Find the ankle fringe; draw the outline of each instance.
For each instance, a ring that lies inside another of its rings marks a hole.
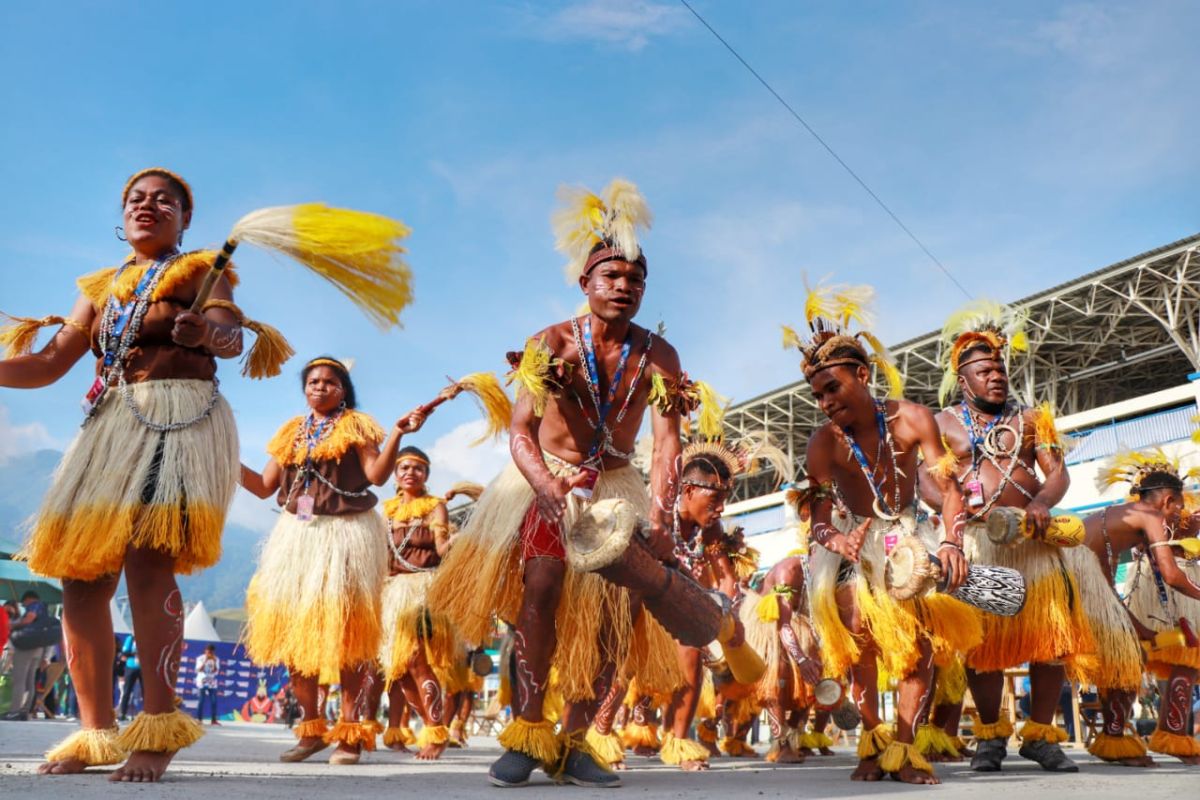
[[[203,736],[203,729],[196,719],[180,710],[176,709],[170,712],[155,714],[144,712],[139,713],[130,725],[118,735],[117,744],[127,752],[141,751],[150,752],[174,752],[193,744]]]
[[[1068,741],[1069,736],[1065,729],[1060,728],[1052,724],[1044,724],[1029,720],[1022,725],[1019,735],[1022,742],[1045,741],[1049,743],[1056,744]]]
[[[554,723],[547,720],[531,722],[516,716],[499,735],[498,742],[504,749],[522,753],[544,764],[554,765],[559,759],[561,750],[559,739],[554,730]]]
[[[879,766],[885,773],[897,773],[906,766],[933,775],[933,767],[921,754],[914,745],[893,740],[887,746],[880,757]]]
[[[328,732],[328,726],[325,718],[318,718],[301,722],[295,725],[293,731],[298,739],[309,738],[323,738]]]
[[[1178,757],[1185,757],[1200,756],[1200,740],[1185,734],[1174,734],[1164,730],[1158,729],[1151,735],[1149,743],[1149,749],[1155,752]]]
[[[112,728],[100,729],[81,729],[68,736],[45,753],[45,757],[48,762],[59,762],[71,760],[77,760],[88,766],[97,766],[121,763],[126,758],[126,752],[118,742],[119,734],[115,724]]]
[[[607,764],[616,764],[624,761],[624,748],[619,737],[614,733],[602,734],[594,728],[589,728],[586,735],[586,742],[595,754]]]
[[[1105,733],[1098,733],[1087,749],[1089,753],[1098,758],[1108,761],[1116,761],[1131,758],[1139,758],[1147,754],[1147,747],[1140,738],[1127,734],[1118,736]]]
[[[709,750],[701,743],[692,739],[678,738],[672,733],[668,732],[663,735],[663,744],[659,755],[662,762],[669,765],[678,765],[684,762],[693,761],[708,762],[710,754]]]
[[[864,731],[859,740],[857,750],[857,756],[860,761],[880,756],[891,743],[893,734],[890,728],[885,724],[881,724],[872,729]]]

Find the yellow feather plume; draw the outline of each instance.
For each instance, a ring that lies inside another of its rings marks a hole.
[[[804,308],[805,319],[811,325],[819,318],[832,319],[836,316],[833,311],[832,295],[828,287],[819,284],[814,288],[809,288],[806,280],[806,287],[807,293]]]
[[[871,326],[873,320],[870,309],[874,302],[875,293],[872,287],[865,285],[852,286],[848,285],[836,285],[830,288],[832,299],[832,308],[845,329],[853,320],[865,327]]]
[[[1049,403],[1042,403],[1033,410],[1033,418],[1035,438],[1035,442],[1038,447],[1053,449],[1063,449],[1066,441],[1057,428],[1054,413]]]
[[[757,617],[761,622],[768,623],[773,623],[778,621],[780,617],[779,600],[775,593],[768,593],[761,597],[755,608]]]
[[[783,337],[782,342],[784,349],[794,348],[800,351],[803,347],[803,343],[799,335],[795,329],[790,326],[785,325],[781,325],[782,333]]]
[[[750,432],[739,439],[735,446],[741,451],[749,473],[752,474],[756,471],[758,462],[765,462],[774,470],[776,478],[775,485],[792,481],[794,474],[794,467],[786,452],[776,445],[765,430]]]
[[[486,434],[475,441],[471,445],[479,444],[489,438],[498,439],[510,428],[513,410],[511,401],[499,382],[495,374],[490,372],[468,374],[455,383],[476,398],[488,424]]]
[[[693,386],[700,403],[696,423],[698,432],[702,437],[712,440],[720,439],[723,435],[725,407],[729,403],[728,399],[718,394],[711,385],[703,381],[694,381]]]
[[[1110,458],[1097,474],[1096,485],[1100,491],[1117,484],[1128,483],[1131,487],[1135,486],[1146,472],[1166,472],[1179,475],[1179,461],[1170,457],[1160,447],[1145,451],[1120,451]]]
[[[977,334],[984,333],[994,345],[1001,348],[1006,341],[1010,351],[1016,353],[1028,353],[1030,345],[1025,329],[1028,319],[1028,310],[1013,308],[992,300],[980,299],[971,302],[951,314],[944,323],[941,335],[941,358],[944,372],[939,389],[939,400],[944,404],[954,391],[957,381],[958,358],[964,348],[971,343],[970,339],[980,340]]]
[[[237,222],[230,237],[234,242],[246,242],[287,255],[328,280],[382,328],[400,324],[399,313],[412,302],[412,275],[402,256],[405,251],[398,242],[409,235],[410,229],[398,221],[371,213],[333,208],[320,203],[262,209],[248,214]]]
[[[561,187],[558,192],[560,207],[552,216],[552,226],[556,239],[556,247],[568,260],[565,270],[568,283],[575,283],[582,274],[590,251],[600,241],[609,241],[629,259],[636,259],[642,253],[636,234],[639,228],[650,229],[653,220],[649,207],[635,184],[622,178],[616,178],[598,195],[580,187]]]
[[[670,394],[664,378],[661,373],[656,372],[651,374],[651,386],[648,395],[647,402],[649,406],[653,407],[664,408],[670,403]]]
[[[445,501],[448,502],[458,496],[465,496],[469,498],[473,501],[477,501],[484,491],[484,487],[480,484],[468,481],[462,481],[454,483],[444,496]]]
[[[927,466],[927,470],[930,475],[936,479],[942,479],[956,476],[957,472],[958,460],[951,448],[949,442],[944,435],[941,438],[945,453],[934,462]]]
[[[904,390],[904,377],[892,361],[885,346],[875,335],[867,331],[860,331],[857,335],[867,342],[874,352],[872,360],[879,372],[883,374],[888,386],[888,397],[895,399],[902,399]]]
[[[553,353],[545,343],[545,336],[539,339],[530,338],[527,342],[519,364],[508,374],[506,383],[511,384],[515,381],[517,385],[517,394],[518,398],[527,393],[532,398],[535,416],[542,417],[551,393],[551,373]]]
[[[1200,444],[1200,427],[1197,427],[1192,433],[1190,439],[1195,443]],[[1194,425],[1200,425],[1200,413],[1191,417],[1190,420]]]
[[[9,359],[30,353],[40,328],[56,325],[68,325],[84,334],[89,335],[80,323],[72,319],[52,315],[37,319],[11,316],[0,312],[1,317],[12,321],[0,328],[0,346],[5,346],[4,358]]]
[[[641,249],[637,237],[637,229],[642,228],[649,229],[653,223],[653,216],[643,196],[635,184],[625,178],[614,178],[605,189],[603,193],[608,207],[609,214],[607,231],[608,237],[627,258],[634,259],[641,255]]]

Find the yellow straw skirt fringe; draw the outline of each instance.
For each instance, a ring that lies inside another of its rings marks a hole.
[[[1166,610],[1160,602],[1155,581],[1148,561],[1151,556],[1146,556],[1137,561],[1137,568],[1130,580],[1130,609],[1142,624],[1155,631],[1173,630],[1179,628],[1179,618],[1186,618],[1193,631],[1200,631],[1200,602],[1166,586],[1168,601]],[[1179,646],[1153,649],[1147,667],[1161,679],[1166,679],[1174,666],[1200,668],[1200,648]],[[1200,563],[1176,557],[1176,564],[1194,584],[1200,584]]]
[[[1024,576],[1027,589],[1026,602],[1021,612],[1011,618],[983,613],[983,643],[969,654],[966,666],[982,672],[991,672],[1018,666],[1027,662],[1046,663],[1064,661],[1070,666],[1081,667],[1094,659],[1096,650],[1075,579],[1060,557],[1061,548],[1025,539],[1012,546],[991,543],[982,524],[972,523],[967,528],[964,545],[967,557],[972,564],[1000,566],[1015,569]]]
[[[796,707],[807,707],[811,700],[811,690],[800,677],[798,670],[782,648],[775,622],[766,622],[759,617],[758,606],[764,599],[776,599],[770,594],[764,595],[748,589],[739,607],[739,615],[744,627],[746,642],[764,659],[766,670],[756,686],[756,695],[761,703],[780,701],[781,681],[789,674],[791,678],[789,699]],[[813,641],[813,634],[801,611],[794,611],[791,618],[791,625],[803,651],[807,652]]]
[[[494,615],[511,622],[517,618],[523,594],[523,567],[521,559],[520,526],[535,496],[531,486],[512,463],[487,487],[438,571],[429,592],[429,606],[436,614],[444,614],[468,643],[477,647],[491,641]],[[620,665],[625,664],[634,637],[627,592],[595,575],[567,570],[556,618],[557,646],[552,663],[558,676],[560,689],[567,702],[594,699],[593,682],[603,662],[611,659]],[[593,490],[593,500],[620,497],[630,501],[642,516],[649,516],[649,495],[640,473],[630,466],[602,472]],[[562,530],[569,531],[585,504],[579,497],[568,495]],[[649,646],[645,655],[666,670],[666,657],[661,647]],[[559,475],[573,474],[575,468],[550,461],[551,471]],[[650,615],[642,614],[638,626],[649,625]],[[674,662],[674,647],[665,651]]]
[[[1095,645],[1095,657],[1080,665],[1081,677],[1101,690],[1112,689],[1136,691],[1140,685],[1143,668],[1141,648],[1129,614],[1106,577],[1094,552],[1087,546],[1063,549],[1062,555],[1068,569],[1074,577]]]
[[[462,683],[462,677],[454,674],[459,662],[465,662],[465,651],[448,619],[441,615],[430,614],[427,609],[427,595],[435,572],[400,574],[386,578],[382,595],[382,645],[379,652],[379,659],[388,685],[405,675],[419,647],[423,646],[426,659],[443,685]]]
[[[311,676],[336,676],[342,668],[377,660],[381,638],[381,598],[387,558],[387,526],[377,510],[347,515],[320,515],[305,523],[284,510],[261,552],[258,568],[247,590],[248,627],[245,640],[250,657],[256,664],[284,664],[294,673]]]
[[[897,679],[909,674],[918,663],[920,639],[929,639],[938,663],[949,663],[955,654],[966,652],[978,645],[981,639],[980,612],[948,595],[937,593],[905,601],[896,601],[888,594],[884,581],[886,559],[884,537],[890,531],[903,535],[916,535],[930,548],[934,543],[934,530],[928,523],[917,525],[913,512],[905,512],[898,521],[873,520],[864,539],[854,571],[855,602],[879,653],[878,659],[883,671]],[[814,620],[822,647],[823,667],[827,677],[841,679],[860,656],[863,644],[841,623],[836,602],[837,577],[842,557],[818,545],[814,547],[811,555],[812,593],[814,600]],[[846,533],[861,523],[864,518],[835,516],[833,521],[836,528]]]
[[[155,549],[175,557],[175,572],[184,574],[213,565],[219,559],[226,512],[234,494],[239,470],[237,431],[229,405],[220,395],[208,417],[182,430],[160,433],[143,426],[135,417],[115,387],[106,393],[93,419],[81,429],[58,466],[21,555],[38,574],[61,579],[92,580],[119,572],[129,546]],[[158,380],[130,384],[132,397],[144,418],[160,424],[191,420],[205,411],[212,397],[213,383],[199,380]]]

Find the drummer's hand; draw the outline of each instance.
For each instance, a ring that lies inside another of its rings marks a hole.
[[[204,342],[208,332],[208,321],[203,315],[187,311],[183,311],[176,315],[171,335],[174,343],[184,347],[198,347]]]
[[[858,547],[852,547],[850,537],[846,534],[839,532],[828,538],[822,546],[826,549],[841,556],[845,559],[854,563],[858,563]]]
[[[805,657],[798,666],[801,677],[804,682],[812,686],[819,682],[822,678],[823,672],[823,665],[815,658]]]
[[[1051,521],[1051,510],[1043,501],[1034,500],[1024,509],[1026,518],[1031,529],[1031,538],[1042,540]]]
[[[587,482],[588,478],[587,474],[580,472],[567,478],[561,477],[555,477],[534,487],[536,504],[539,512],[543,519],[552,524],[556,525],[560,524],[567,507],[566,499],[572,489]]]
[[[414,433],[420,430],[426,419],[426,415],[422,413],[419,410],[415,409],[397,421],[396,426],[401,434],[405,434]]]
[[[942,543],[937,552],[937,556],[942,565],[943,572],[949,579],[946,588],[946,592],[952,592],[958,589],[966,579],[969,568],[969,564],[960,548],[948,543]]]
[[[651,521],[646,541],[653,555],[660,561],[666,564],[673,565],[678,564],[675,554],[675,544],[671,533],[659,522]]]

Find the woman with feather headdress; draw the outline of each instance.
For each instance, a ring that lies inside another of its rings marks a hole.
[[[851,778],[876,781],[886,773],[903,782],[923,784],[939,783],[931,766],[913,745],[920,715],[930,697],[934,654],[964,651],[979,643],[979,620],[974,610],[943,593],[901,601],[892,598],[883,584],[887,554],[903,540],[935,552],[947,575],[950,592],[966,578],[967,564],[962,551],[962,494],[950,479],[939,479],[948,524],[942,541],[915,513],[918,454],[932,464],[946,456],[931,410],[901,399],[902,379],[879,341],[867,331],[852,332],[852,322],[867,325],[870,287],[818,286],[804,304],[810,333],[805,338],[785,328],[785,342],[802,350],[803,370],[817,404],[830,420],[814,432],[808,443],[806,471],[811,486],[802,501],[811,504],[814,550],[811,563],[813,611],[827,676],[838,678],[850,671],[853,695],[865,724],[858,750],[860,762]],[[899,681],[898,721],[894,737],[879,717],[877,686],[879,666]],[[877,398],[870,387],[873,367],[892,387],[887,398]]]
[[[546,328],[528,340],[523,353],[510,355],[518,396],[509,437],[514,462],[485,491],[435,578],[429,597],[433,611],[446,614],[471,645],[480,645],[491,636],[494,615],[515,625],[514,719],[499,736],[505,753],[491,766],[488,779],[503,787],[527,784],[534,769],[541,765],[558,780],[589,786],[619,785],[619,779],[599,765],[604,759],[596,755],[585,738],[594,707],[606,694],[617,667],[625,665],[632,646],[649,636],[658,641],[670,640],[649,615],[631,620],[628,593],[591,573],[574,572],[567,564],[564,537],[589,499],[623,497],[651,521],[652,540],[665,557],[670,553],[670,514],[676,490],[681,404],[688,402],[677,352],[665,340],[633,322],[646,288],[647,262],[637,238],[637,229],[649,227],[650,213],[639,191],[629,181],[615,180],[599,195],[583,190],[564,193],[565,209],[555,217],[558,248],[568,256],[568,277],[588,298],[588,313]],[[653,407],[652,426],[655,441],[650,493],[631,462],[635,440],[647,411]],[[567,703],[560,736],[543,713],[551,666]],[[673,662],[638,666],[638,676],[669,687],[677,677]],[[664,646],[633,647],[634,653],[662,653]]]
[[[1022,574],[1029,596],[1021,612],[1009,618],[985,613],[982,618],[984,642],[965,656],[966,677],[980,717],[971,764],[976,771],[1000,771],[1013,723],[1000,715],[1004,669],[1030,664],[1031,712],[1018,734],[1022,742],[1019,753],[1050,771],[1071,772],[1078,770],[1060,745],[1067,733],[1053,724],[1066,672],[1090,659],[1095,647],[1082,607],[1073,600],[1079,592],[1074,579],[1063,567],[1064,551],[1045,536],[1051,522],[1051,508],[1062,500],[1069,486],[1063,444],[1048,403],[1033,408],[1018,402],[1009,384],[1008,367],[1013,356],[1028,351],[1024,312],[990,301],[974,301],[950,316],[942,330],[943,375],[940,398],[945,403],[961,390],[962,399],[938,412],[936,419],[949,455],[942,463],[926,462],[923,468],[929,476],[954,481],[965,497],[965,551],[971,563],[1013,568]],[[985,522],[995,508],[1021,508],[1031,534],[1011,544],[997,544],[988,537]],[[940,721],[950,707],[960,705],[962,681],[949,679],[959,674],[954,663],[938,666],[941,686],[934,721]],[[924,725],[920,737],[925,752],[958,759],[957,742],[938,725]],[[921,482],[927,502],[937,509],[941,503],[934,480]]]

